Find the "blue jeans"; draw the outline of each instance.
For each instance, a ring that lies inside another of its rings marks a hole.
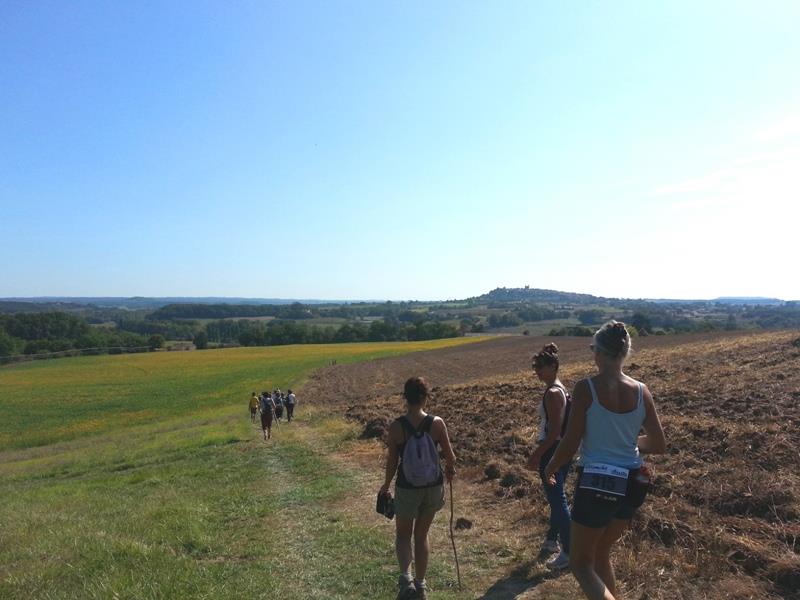
[[[555,452],[557,444],[542,455],[539,467],[539,473],[542,481],[544,492],[550,506],[550,522],[546,540],[556,541],[560,539],[561,546],[564,552],[569,554],[570,544],[570,535],[571,515],[565,492],[565,485],[569,470],[569,464],[565,465],[555,473],[556,485],[551,485],[544,479],[544,470]]]

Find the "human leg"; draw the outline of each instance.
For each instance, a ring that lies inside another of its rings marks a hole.
[[[598,541],[595,554],[595,570],[598,575],[612,594],[617,595],[616,584],[614,572],[610,557],[611,548],[622,536],[630,523],[630,520],[616,519],[615,517],[606,528]]]
[[[542,486],[543,492],[550,508],[549,526],[545,538],[545,545],[549,548],[554,547],[550,544],[555,544],[557,550],[557,542],[559,535],[559,529],[558,524],[553,506],[553,502],[551,498],[553,494],[550,484],[542,482]]]
[[[412,552],[411,539],[414,528],[414,520],[397,516],[396,521],[396,535],[395,546],[398,563],[401,573],[410,573],[410,568],[412,561]]]
[[[605,527],[595,528],[585,526],[573,521],[571,532],[570,568],[584,593],[589,600],[615,600],[614,596],[595,570],[595,556],[598,543],[605,531]]]
[[[420,582],[424,581],[426,574],[429,560],[430,548],[428,536],[429,529],[435,516],[435,512],[422,515],[416,520],[414,528],[414,563],[415,579]]]
[[[547,538],[549,540],[554,540],[560,538],[562,550],[565,554],[569,554],[570,550],[570,530],[571,526],[570,513],[565,491],[565,484],[568,471],[568,466],[556,472],[556,484],[551,486],[548,482],[544,484],[544,489],[550,508],[550,525]]]
[[[412,550],[411,542],[414,526],[414,519],[396,516],[396,532],[395,547],[400,573],[398,584],[399,590],[397,598],[400,599],[410,598],[415,591],[411,574]]]

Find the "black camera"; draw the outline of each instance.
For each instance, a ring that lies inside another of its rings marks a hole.
[[[387,492],[384,494],[379,493],[377,497],[376,508],[376,512],[383,515],[390,520],[395,516],[394,500],[391,493]]]

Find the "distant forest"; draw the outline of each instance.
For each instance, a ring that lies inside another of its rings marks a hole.
[[[485,332],[525,333],[535,325],[542,334],[588,336],[609,317],[626,321],[638,335],[666,335],[674,333],[746,329],[783,329],[800,327],[800,303],[768,299],[720,299],[716,301],[654,301],[606,298],[548,290],[521,288],[499,288],[484,295],[463,300],[431,302],[286,303],[278,304],[183,302],[161,305],[154,299],[133,299],[129,304],[110,298],[105,306],[82,304],[76,300],[31,302],[17,300],[0,301],[0,357],[28,356],[73,351],[84,353],[142,351],[193,346],[202,349],[210,347],[382,341],[428,340]]]
[[[61,312],[36,312],[33,313],[0,314],[0,357],[18,354],[33,355],[43,353],[61,352],[76,349],[80,350],[99,349],[144,349],[148,344],[148,338],[144,336],[118,328],[101,328],[91,327],[83,317]]]
[[[34,312],[0,315],[0,357],[47,354],[78,350],[87,352],[98,351],[122,352],[156,350],[165,346],[166,340],[191,341],[197,349],[205,349],[212,345],[233,345],[254,346],[321,343],[337,343],[426,340],[454,337],[464,334],[457,326],[436,320],[416,319],[403,322],[391,319],[381,319],[366,323],[361,322],[345,323],[337,326],[307,325],[302,319],[308,318],[305,314],[297,320],[284,318],[267,322],[244,319],[218,319],[204,323],[194,320],[171,321],[142,318],[121,318],[112,325],[107,324],[91,326],[85,317],[62,312]],[[218,314],[213,310],[203,314]]]

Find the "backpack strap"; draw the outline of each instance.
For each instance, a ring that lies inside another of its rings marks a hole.
[[[409,436],[413,436],[416,432],[416,431],[410,421],[406,416],[402,416],[397,419],[400,423],[406,435],[406,440]]]
[[[401,424],[408,436],[415,436],[419,433],[430,433],[431,428],[434,420],[433,416],[429,414],[422,421],[416,429],[405,414],[397,419]]]
[[[418,431],[431,434],[430,433],[435,417],[429,414],[423,420],[420,424]]]

